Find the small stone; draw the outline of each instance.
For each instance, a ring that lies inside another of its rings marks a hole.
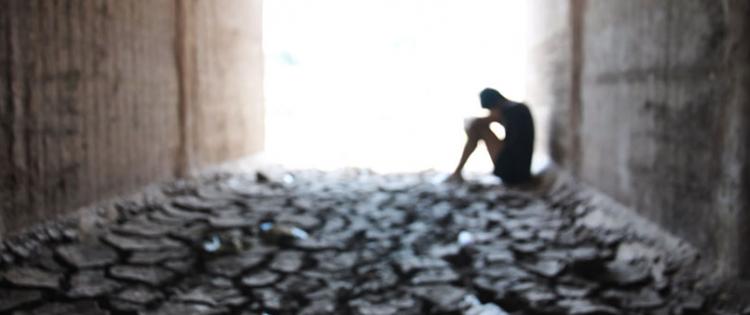
[[[295,275],[287,275],[283,280],[275,284],[275,288],[280,292],[282,292],[287,295],[300,295],[312,292],[318,291],[324,284],[323,280],[317,279],[313,279]]]
[[[650,309],[658,307],[664,304],[664,300],[660,297],[658,293],[651,289],[647,288],[637,292],[625,291],[621,291],[613,289],[608,290],[601,293],[603,299],[612,303],[628,309]]]
[[[557,232],[554,230],[542,230],[537,233],[537,234],[539,238],[545,241],[553,241],[557,236]]]
[[[180,248],[171,248],[160,251],[139,251],[135,252],[129,257],[128,262],[135,264],[153,264],[163,262],[169,260],[181,259],[186,257],[190,255],[191,251],[187,248],[182,247]]]
[[[134,220],[135,221],[129,221],[121,225],[112,227],[112,230],[120,234],[128,235],[132,235],[142,237],[159,237],[167,235],[173,228],[167,225],[158,224],[151,222],[142,220],[138,221]]]
[[[453,256],[458,255],[461,250],[460,246],[456,244],[448,244],[446,245],[435,245],[431,247],[429,252],[430,256],[438,258],[443,258],[449,256]]]
[[[276,255],[271,263],[270,268],[274,270],[286,273],[292,273],[300,270],[303,265],[303,261],[304,257],[301,252],[291,251],[282,251]]]
[[[496,263],[511,263],[515,261],[515,258],[513,252],[508,250],[498,250],[487,253],[485,257],[485,261],[489,264]]]
[[[614,261],[606,265],[606,273],[603,277],[605,281],[621,286],[627,286],[641,284],[649,281],[651,276],[650,270],[644,266],[638,265],[631,265],[621,261]]]
[[[122,301],[135,304],[148,304],[153,302],[164,298],[164,295],[160,292],[156,290],[143,286],[138,285],[126,288],[120,292],[113,296],[113,298]]]
[[[140,314],[146,307],[145,305],[128,302],[112,298],[110,298],[108,302],[110,307],[113,311],[124,312],[129,313],[129,314],[134,312]]]
[[[601,250],[595,247],[591,246],[587,246],[583,247],[579,247],[571,250],[569,254],[574,263],[589,263],[598,261],[600,258],[600,252]]]
[[[467,295],[467,291],[463,288],[447,285],[434,285],[432,286],[423,286],[414,288],[413,292],[416,296],[421,297],[437,307],[439,310],[448,312],[453,311],[457,311],[459,308],[459,302]]]
[[[558,260],[543,260],[532,264],[528,264],[524,267],[529,270],[544,277],[549,278],[553,278],[558,276],[565,268],[565,264]]]
[[[521,241],[528,241],[533,239],[535,234],[534,231],[526,229],[515,229],[510,231],[510,237],[516,240]]]
[[[462,313],[466,315],[509,315],[504,310],[495,304],[491,303],[482,304],[475,296],[471,295],[467,295],[461,302]]]
[[[399,280],[398,276],[390,265],[380,264],[382,265],[371,265],[360,269],[356,272],[359,278],[362,283],[354,288],[355,293],[372,292],[376,292],[388,289],[397,284]]]
[[[73,275],[71,281],[71,288],[67,293],[68,296],[74,298],[88,298],[100,296],[106,294],[111,293],[122,287],[122,284],[114,280],[107,278],[102,270],[84,270]]]
[[[193,244],[203,241],[206,234],[209,229],[208,225],[202,222],[200,222],[183,228],[172,231],[169,235],[175,238]]]
[[[21,306],[30,304],[38,301],[42,299],[42,293],[37,290],[6,289],[0,287],[0,312],[8,311]]]
[[[173,248],[180,248],[182,245],[176,241],[165,238],[148,238],[132,236],[121,236],[114,234],[109,234],[104,237],[104,241],[121,250],[130,251],[158,251]]]
[[[193,196],[179,196],[174,198],[172,204],[177,207],[187,210],[193,211],[208,212],[215,209],[219,209],[227,206],[229,202],[224,200],[207,200],[203,199]]]
[[[242,228],[249,227],[255,225],[255,222],[246,218],[238,216],[221,216],[219,217],[215,217],[209,218],[209,223],[213,228],[218,229],[223,229]]]
[[[38,268],[30,267],[15,267],[5,272],[3,276],[7,281],[17,286],[22,287],[57,289],[60,289],[60,280],[63,278],[61,274],[46,271]]]
[[[175,277],[175,273],[167,269],[156,266],[146,266],[124,265],[118,265],[110,268],[110,272],[113,277],[121,279],[142,282],[154,286],[159,286],[169,281]]]
[[[30,248],[28,248],[27,244],[22,243],[17,241],[12,241],[10,242],[6,242],[7,247],[12,253],[21,258],[28,258],[31,253],[30,252]]]
[[[143,313],[143,315],[210,315],[227,314],[228,310],[224,308],[208,306],[206,305],[196,304],[178,303],[170,302],[162,305],[157,309]]]
[[[196,212],[184,210],[171,206],[164,206],[161,210],[163,211],[159,212],[167,216],[178,220],[184,224],[193,222],[199,220],[203,220],[209,218],[211,214],[200,212]]]
[[[267,288],[265,289],[257,289],[253,290],[253,294],[255,295],[257,299],[261,301],[262,305],[266,308],[273,311],[277,311],[286,308],[292,308],[296,306],[291,303],[284,303],[284,301],[281,294],[273,289]]]
[[[590,301],[584,300],[561,300],[556,303],[565,310],[565,314],[576,315],[617,315],[621,313],[618,310],[612,307],[604,305],[599,304],[595,304]]]
[[[437,258],[428,257],[410,256],[399,258],[396,262],[396,266],[401,273],[410,273],[414,271],[423,269],[432,268],[445,268],[450,266],[445,260]]]
[[[692,293],[685,297],[679,305],[685,312],[692,313],[700,312],[704,307],[705,303],[705,299],[701,296],[695,293]],[[747,310],[750,311],[750,309]]]
[[[62,239],[62,233],[58,227],[48,227],[47,229],[46,227],[46,232],[51,240],[58,241]]]
[[[178,301],[188,303],[197,303],[215,306],[227,306],[236,303],[238,298],[242,296],[242,293],[229,284],[231,286],[202,285],[194,288],[187,292],[178,294],[175,298]]]
[[[560,249],[551,249],[549,248],[539,253],[538,252],[537,258],[540,260],[557,260],[562,262],[564,261],[568,261],[570,260],[569,253],[568,251]]]
[[[345,252],[340,253],[336,252],[327,252],[321,253],[315,255],[315,259],[317,260],[317,265],[318,269],[336,272],[348,270],[355,266],[357,262],[357,257],[355,253]]]
[[[512,265],[494,265],[484,268],[483,270],[479,270],[479,274],[483,276],[489,277],[493,279],[498,279],[518,281],[531,278],[531,274],[524,270],[520,268],[516,267]]]
[[[163,266],[170,270],[171,270],[179,274],[184,274],[194,269],[195,261],[193,258],[187,258],[185,259],[173,260],[169,260],[163,263]]]
[[[302,315],[322,315],[335,314],[337,309],[335,301],[327,300],[314,300],[311,304],[301,310],[299,314]]]
[[[79,236],[79,232],[76,229],[72,228],[64,228],[62,232],[62,235],[63,239],[68,240],[77,240]]]
[[[283,215],[276,218],[281,223],[283,223],[288,225],[297,226],[303,229],[310,230],[314,229],[320,224],[320,220],[314,216],[306,215]]]
[[[527,254],[527,255],[536,253],[540,251],[544,246],[542,243],[538,242],[528,242],[524,243],[515,243],[511,245],[511,249],[520,254]]]
[[[522,292],[521,295],[522,299],[530,306],[534,309],[538,309],[547,306],[551,305],[557,298],[555,294],[545,289],[536,287],[529,290]]]
[[[246,270],[257,266],[265,260],[265,254],[257,252],[250,251],[235,255],[217,258],[208,262],[206,267],[209,272],[214,274],[232,278],[237,276]]]
[[[453,282],[459,280],[459,276],[456,272],[449,268],[441,268],[439,269],[428,269],[420,271],[413,277],[411,281],[413,285],[433,284],[446,283]]]
[[[293,248],[305,251],[316,252],[314,251],[335,250],[343,249],[342,242],[338,242],[330,240],[326,240],[310,238],[304,239],[299,239],[294,242]]]
[[[656,308],[660,306],[664,305],[665,302],[657,292],[651,289],[644,289],[637,293],[638,294],[628,296],[625,307],[633,309],[647,309]]]
[[[493,280],[486,277],[478,277],[473,280],[474,286],[479,289],[490,292],[496,300],[503,300],[510,291],[510,288],[514,281],[504,280]]]
[[[79,301],[81,302],[63,303],[59,303],[55,302],[44,305],[30,311],[20,311],[13,314],[17,315],[69,315],[73,314],[80,315],[109,315],[107,311],[100,309],[98,303],[91,301]]]
[[[354,314],[359,315],[399,315],[399,309],[391,305],[385,304],[379,304],[361,303],[353,307],[354,311]]]
[[[538,289],[538,285],[536,282],[529,280],[523,280],[525,281],[513,282],[509,287],[509,291],[511,291],[517,294],[522,294],[535,289]]]
[[[38,252],[32,259],[34,265],[51,272],[56,272],[63,273],[67,271],[66,267],[55,259],[55,255],[53,250],[49,248],[44,247],[40,248]]]
[[[270,285],[274,283],[279,279],[279,275],[275,273],[268,271],[262,271],[243,277],[241,281],[244,286],[251,287],[259,287],[266,286]]]
[[[562,284],[558,284],[555,288],[556,293],[563,297],[574,299],[587,297],[591,293],[592,289],[588,287],[581,287]]]
[[[115,262],[119,259],[117,252],[108,246],[102,244],[96,243],[94,244],[83,244],[67,245],[58,247],[56,251],[57,255],[70,265],[76,268],[81,269],[106,266]]]
[[[271,244],[283,246],[292,246],[296,241],[310,238],[307,232],[295,226],[283,224],[279,224],[272,222],[264,222],[259,225],[261,238],[266,242]]]

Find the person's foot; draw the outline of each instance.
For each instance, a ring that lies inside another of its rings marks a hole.
[[[444,182],[446,183],[453,184],[460,184],[464,182],[464,180],[461,174],[459,173],[454,173],[447,177]]]

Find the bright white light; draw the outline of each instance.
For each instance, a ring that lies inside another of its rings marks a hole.
[[[462,126],[464,117],[482,114],[478,98],[479,90],[492,86],[511,99],[521,101],[525,98],[526,44],[526,1],[477,0],[274,0],[264,2],[264,46],[266,57],[266,73],[267,157],[272,161],[292,167],[338,168],[349,166],[369,167],[381,171],[416,171],[431,168],[450,171],[457,163],[465,138]],[[476,152],[466,169],[488,172],[493,168],[486,152]]]

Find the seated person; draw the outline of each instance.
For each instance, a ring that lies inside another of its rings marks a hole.
[[[534,126],[531,114],[526,105],[508,100],[494,89],[486,88],[480,94],[481,107],[489,110],[489,115],[485,117],[473,118],[468,119],[465,125],[465,130],[468,137],[458,165],[452,175],[448,178],[448,182],[463,182],[461,173],[464,166],[469,157],[474,151],[479,141],[483,141],[494,164],[493,174],[501,178],[503,182],[509,185],[522,184],[531,178],[530,168],[534,142]],[[500,140],[491,130],[489,125],[495,122],[502,124],[505,129],[505,138]]]

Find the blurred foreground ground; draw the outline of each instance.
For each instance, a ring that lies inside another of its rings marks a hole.
[[[694,256],[658,246],[659,242],[619,225],[586,223],[606,216],[571,183],[551,182],[532,190],[521,191],[476,179],[460,187],[434,184],[435,173],[379,175],[361,169],[335,172],[302,171],[290,173],[222,174],[171,183],[146,196],[101,209],[84,221],[89,222],[84,230],[61,223],[39,228],[24,237],[6,243],[2,253],[2,283],[0,287],[0,314],[474,314],[719,314],[716,299],[700,287],[694,267]]]

